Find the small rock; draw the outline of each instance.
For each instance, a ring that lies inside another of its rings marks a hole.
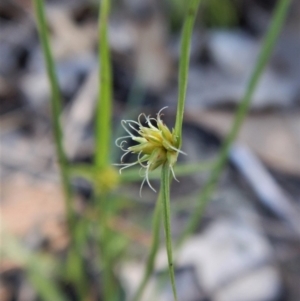
[[[259,41],[252,38],[241,31],[223,31],[219,30],[217,31],[212,31],[209,36],[208,43],[208,47],[211,55],[215,63],[219,66],[224,70],[237,74],[241,74],[244,73],[246,68],[254,66],[249,64],[256,60],[260,47]]]
[[[190,239],[178,253],[177,261],[177,267],[184,266],[194,266],[198,280],[204,291],[216,301],[247,301],[276,300],[280,292],[281,283],[278,272],[272,264],[272,250],[266,239],[260,234],[258,230],[248,225],[233,221],[224,219],[213,224],[204,232],[202,236],[196,236]]]

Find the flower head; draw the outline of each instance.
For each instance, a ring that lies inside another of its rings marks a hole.
[[[157,113],[157,118],[152,118],[143,113],[138,116],[138,121],[128,120],[122,120],[121,123],[123,127],[128,134],[127,136],[121,137],[116,140],[116,145],[126,152],[121,156],[121,164],[115,164],[123,167],[120,168],[120,174],[123,169],[139,164],[141,169],[145,169],[144,179],[141,186],[141,190],[145,180],[153,191],[156,191],[151,185],[149,181],[149,172],[166,163],[168,164],[174,178],[176,179],[173,167],[177,160],[178,154],[183,152],[178,149],[178,139],[173,128],[172,133],[161,119],[161,112],[164,108]],[[137,160],[132,163],[123,163],[124,157],[130,153],[137,154]],[[125,144],[129,138],[138,144],[125,148]],[[147,126],[143,126],[141,121],[143,117]]]

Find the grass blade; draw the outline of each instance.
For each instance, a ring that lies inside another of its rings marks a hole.
[[[99,219],[98,223],[99,227],[99,249],[101,256],[99,259],[102,264],[103,274],[103,298],[106,300],[114,300],[116,293],[113,272],[113,263],[110,255],[108,251],[108,246],[110,243],[110,235],[108,227],[108,194],[100,189],[101,185],[98,184],[99,176],[110,164],[111,129],[112,103],[112,84],[111,63],[108,36],[108,23],[110,8],[110,0],[101,0],[99,7],[99,38],[98,49],[99,71],[99,91],[96,111],[95,130],[95,150],[94,165],[92,169],[94,172],[94,197]]]
[[[178,136],[179,142],[178,148],[182,147],[181,146],[182,140],[182,127],[184,111],[184,107],[186,96],[187,87],[188,81],[188,74],[190,54],[190,48],[192,32],[197,12],[198,7],[201,0],[191,0],[187,11],[184,23],[182,32],[181,45],[181,50],[179,66],[179,83],[178,100],[176,117],[175,130],[176,135]]]
[[[239,131],[248,111],[255,88],[256,88],[263,71],[269,59],[279,33],[284,21],[291,0],[280,0],[277,4],[269,29],[265,37],[261,51],[249,82],[244,96],[240,104],[236,113],[234,123],[228,136],[227,136],[211,174],[199,197],[199,203],[178,241],[178,245],[182,243],[187,236],[195,230],[203,213],[204,209],[210,198],[210,197],[214,190],[220,175],[227,161],[228,155],[232,144],[236,138]]]
[[[103,168],[109,164],[110,158],[111,129],[112,101],[112,85],[111,64],[109,47],[108,36],[108,20],[110,8],[110,0],[102,0],[100,4],[99,19],[99,43],[98,47],[99,69],[99,97],[96,111],[95,142],[96,147],[95,152],[95,163],[98,168]]]
[[[66,156],[63,147],[63,135],[60,121],[60,117],[62,109],[62,99],[56,74],[54,61],[50,46],[48,29],[44,5],[44,0],[34,0],[34,5],[38,28],[40,38],[45,61],[48,78],[50,83],[51,93],[51,105],[53,125],[54,141],[55,141],[57,157],[59,162],[62,185],[64,191],[68,225],[71,238],[71,243],[69,257],[72,253],[76,254],[73,257],[81,268],[79,270],[77,285],[79,293],[83,296],[86,292],[84,275],[82,261],[78,248],[78,244],[76,238],[76,224],[74,210],[72,206],[72,192],[70,182],[70,171]],[[50,289],[50,283],[45,283],[41,282],[41,284],[45,290]],[[38,277],[36,277],[31,272],[31,278],[38,281]]]
[[[55,70],[55,66],[53,58],[51,51],[48,33],[48,28],[46,20],[44,5],[44,0],[34,0],[33,2],[34,4],[35,14],[37,22],[39,35],[41,43],[45,61],[48,78],[50,83],[51,91],[51,106],[53,125],[53,131],[56,149],[56,153],[58,158],[60,169],[60,173],[64,195],[65,195],[65,199],[68,223],[70,232],[71,232],[74,225],[74,216],[71,201],[71,188],[69,178],[68,165],[66,156],[63,149],[63,140],[62,131],[59,118],[61,113],[62,102],[61,95],[57,78]]]

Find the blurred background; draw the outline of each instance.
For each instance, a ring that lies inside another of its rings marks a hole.
[[[249,114],[230,153],[230,158],[196,232],[186,242],[177,254],[176,274],[179,299],[189,301],[300,301],[300,1],[294,0],[272,55],[253,97]],[[53,139],[49,101],[50,90],[36,27],[31,0],[0,0],[0,53],[1,201],[1,246],[6,251],[1,254],[0,300],[9,301],[44,300],[30,280],[36,270],[47,273],[62,262],[69,242],[65,222],[65,212]],[[183,150],[188,154],[179,161],[190,163],[201,162],[206,163],[216,158],[222,142],[230,130],[236,107],[241,100],[260,50],[262,39],[268,27],[277,0],[205,0],[200,8],[192,37],[188,92],[186,101]],[[170,127],[174,124],[177,101],[177,77],[180,48],[180,34],[187,1],[173,0],[115,0],[112,5],[109,27],[109,36],[113,73],[113,118],[114,136],[118,138],[120,120],[125,116],[134,119],[142,112],[153,114],[166,105],[164,120]],[[64,133],[64,147],[69,161],[73,163],[90,163],[94,152],[93,123],[98,90],[97,67],[98,21],[98,0],[50,0],[45,3],[52,48],[64,102],[61,120]],[[151,216],[157,195],[146,187],[140,199],[139,182],[117,188],[116,196],[120,210],[111,222],[112,229],[123,237],[121,250],[116,257],[116,274],[125,296],[129,296],[136,290],[141,278],[151,238]],[[197,196],[209,174],[208,170],[198,174],[179,178],[180,182],[172,187],[172,229],[175,240],[187,221],[197,202]],[[171,288],[166,284],[159,290],[159,278],[168,265],[162,248],[147,291],[142,300],[172,300]],[[79,220],[91,203],[91,184],[83,177],[73,177],[72,184],[75,194],[74,204]],[[91,286],[88,300],[102,300],[98,289],[102,274],[93,270],[93,249],[86,244],[83,254],[87,278]],[[67,300],[80,300],[69,283],[58,276],[53,276]],[[113,148],[113,161],[118,164],[120,156],[119,150]],[[40,267],[31,268],[33,261],[42,263]],[[53,262],[39,256],[50,255]],[[159,182],[154,180],[153,185],[158,188]]]

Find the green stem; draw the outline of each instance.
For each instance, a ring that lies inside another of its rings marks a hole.
[[[99,14],[99,42],[98,47],[99,69],[99,94],[98,103],[96,111],[95,143],[96,147],[95,152],[95,163],[98,168],[103,168],[107,166],[110,159],[111,122],[112,108],[112,83],[111,66],[107,27],[110,7],[110,0],[102,0],[101,2]]]
[[[99,8],[99,38],[98,49],[99,71],[99,93],[96,111],[95,130],[95,141],[94,176],[95,201],[99,214],[99,218],[100,236],[99,245],[101,253],[101,264],[103,268],[103,295],[104,300],[114,300],[115,293],[114,288],[113,269],[110,255],[108,251],[108,247],[110,240],[108,225],[107,199],[108,195],[104,192],[99,190],[98,179],[98,173],[100,172],[109,166],[110,159],[111,127],[112,105],[112,84],[111,63],[108,36],[108,23],[110,8],[110,0],[101,0]]]
[[[113,270],[113,263],[110,256],[109,251],[109,246],[111,241],[108,224],[108,209],[109,195],[98,190],[97,183],[94,183],[95,195],[94,194],[95,208],[97,211],[97,220],[96,224],[97,228],[96,230],[98,253],[99,266],[102,268],[102,276],[103,282],[102,286],[103,296],[103,300],[115,300],[116,291]]]
[[[192,32],[197,12],[199,4],[201,0],[190,0],[190,2],[185,19],[182,32],[181,45],[181,50],[179,66],[179,83],[178,100],[176,118],[175,128],[175,132],[179,140],[178,143],[178,148],[182,147],[181,146],[182,140],[182,127],[186,95],[188,80],[188,74],[190,54],[190,48]]]
[[[53,130],[57,156],[58,158],[63,190],[65,198],[68,225],[71,238],[71,248],[68,256],[73,258],[72,265],[74,265],[75,260],[78,267],[78,276],[75,280],[80,296],[83,298],[86,292],[86,282],[84,278],[83,264],[82,263],[80,253],[80,248],[76,239],[75,231],[76,230],[74,210],[72,206],[72,194],[70,182],[70,171],[66,156],[63,149],[63,136],[59,118],[62,110],[62,99],[56,74],[54,61],[50,46],[48,30],[43,0],[34,0],[34,5],[35,11],[41,43],[46,65],[46,67],[51,89],[51,105],[53,125]],[[75,257],[71,255],[75,253]]]
[[[269,29],[265,37],[261,52],[259,56],[245,93],[236,113],[234,122],[230,132],[226,138],[221,150],[218,158],[211,174],[199,197],[199,203],[178,241],[178,245],[182,243],[187,236],[194,231],[197,226],[205,208],[214,190],[222,170],[226,164],[230,149],[237,136],[243,122],[249,109],[249,108],[253,94],[265,67],[270,57],[271,53],[284,21],[291,0],[280,0],[277,4]]]
[[[177,294],[176,289],[174,269],[172,249],[171,225],[170,208],[170,170],[169,166],[166,162],[162,167],[161,180],[161,190],[163,209],[163,215],[165,234],[166,242],[166,246],[168,261],[169,272],[172,288],[174,299],[177,301]]]
[[[55,71],[55,66],[53,58],[50,47],[49,39],[44,6],[44,0],[34,0],[34,5],[38,28],[40,38],[46,66],[47,73],[51,88],[51,105],[53,125],[53,131],[56,148],[56,151],[59,163],[61,177],[63,190],[65,197],[67,216],[69,227],[71,234],[74,224],[74,215],[71,202],[71,187],[69,179],[68,165],[66,156],[63,149],[63,140],[62,131],[60,123],[59,117],[61,113],[62,101],[59,87],[57,77]]]
[[[134,297],[133,296],[133,301],[139,301],[141,298],[145,288],[151,276],[154,269],[155,260],[159,246],[160,223],[161,213],[161,192],[156,203],[152,223],[153,234],[152,237],[152,244],[150,250],[149,255],[146,266],[144,275],[142,280]]]

